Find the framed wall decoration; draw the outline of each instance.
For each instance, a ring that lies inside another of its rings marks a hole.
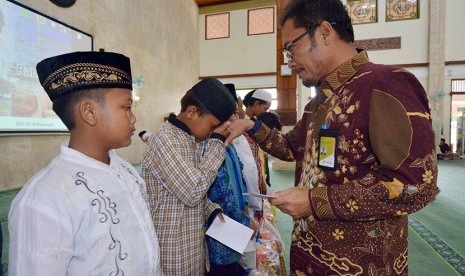
[[[347,3],[348,12],[352,22],[352,24],[356,24],[375,23],[377,22],[377,0],[348,0]]]
[[[215,14],[205,15],[205,40],[225,38],[229,38],[230,34],[230,14],[228,11],[227,13]]]
[[[393,21],[406,20],[415,19],[419,19],[419,0],[386,0],[386,22]]]
[[[264,8],[254,9],[248,10],[248,35],[254,35],[274,33],[274,7],[266,7]]]

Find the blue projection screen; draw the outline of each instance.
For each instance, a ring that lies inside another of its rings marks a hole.
[[[51,18],[12,0],[0,0],[0,133],[66,132],[68,130],[52,110],[52,104],[47,95],[39,83],[36,70],[36,64],[41,60],[48,57],[75,51],[90,51],[93,47],[93,40],[92,36]]]

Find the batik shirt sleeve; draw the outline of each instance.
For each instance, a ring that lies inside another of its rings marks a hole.
[[[283,137],[261,125],[253,137],[264,150],[280,158],[293,156],[297,160],[296,185],[309,188],[310,207],[315,219],[348,221],[369,220],[401,216],[418,211],[433,200],[438,191],[436,184],[437,178],[437,163],[431,117],[425,92],[421,85],[412,74],[402,69],[390,67],[378,67],[372,64],[367,68],[361,69],[365,61],[362,56],[361,60],[352,61],[329,77],[321,88],[324,100],[305,113],[303,118],[289,134]],[[318,135],[324,123],[330,129],[338,131],[337,154],[337,164],[334,170],[318,167],[319,142]]]

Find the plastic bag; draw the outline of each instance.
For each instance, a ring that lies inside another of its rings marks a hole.
[[[263,201],[263,217],[259,222],[255,245],[256,249],[256,272],[263,273],[258,275],[270,275],[286,276],[286,270],[284,264],[284,245],[276,226],[275,216],[270,203],[266,200]]]

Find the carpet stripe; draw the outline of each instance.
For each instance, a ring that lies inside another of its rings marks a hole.
[[[421,238],[427,242],[452,268],[460,275],[465,276],[465,258],[462,256],[451,247],[432,232],[413,215],[409,215],[409,225],[413,230],[419,234]]]

